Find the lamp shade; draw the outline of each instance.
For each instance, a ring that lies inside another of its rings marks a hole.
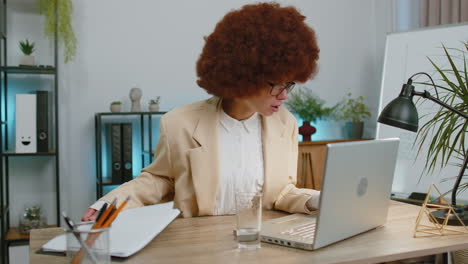
[[[392,126],[404,129],[415,132],[417,132],[418,128],[418,115],[417,110],[412,100],[412,91],[414,90],[414,86],[406,84],[404,84],[400,94],[397,98],[391,101],[383,110],[379,116],[378,122]]]

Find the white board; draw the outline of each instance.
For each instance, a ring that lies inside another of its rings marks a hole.
[[[382,81],[380,94],[379,113],[389,102],[397,97],[403,84],[414,74],[418,72],[425,72],[432,76],[437,85],[439,76],[427,57],[431,58],[437,65],[449,67],[448,63],[441,45],[452,48],[463,48],[463,42],[468,41],[468,23],[432,27],[414,31],[389,34],[387,37]],[[429,144],[424,144],[420,155],[416,157],[418,145],[413,145],[416,137],[416,133],[378,123],[377,128],[377,138],[399,137],[401,139],[393,186],[393,191],[406,193],[417,192],[427,192],[430,184],[434,183],[443,191],[448,191],[453,187],[454,179],[441,183],[440,181],[445,178],[458,175],[459,168],[449,165],[441,170],[437,169],[431,174],[424,174],[419,182],[421,174],[424,170],[425,158]],[[416,103],[419,116],[437,111],[439,107],[433,102],[426,100],[423,104]],[[429,90],[434,97],[436,93],[428,86],[415,84],[416,91]],[[416,82],[429,82],[429,78],[421,74],[412,79]],[[468,190],[457,197],[467,200]],[[427,119],[420,119],[419,124],[420,129]],[[457,65],[462,65],[463,60],[457,60]],[[415,104],[418,97],[414,97]]]

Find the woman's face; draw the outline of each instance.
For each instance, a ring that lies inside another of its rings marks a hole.
[[[249,107],[252,111],[257,112],[264,116],[271,116],[273,113],[278,112],[282,104],[282,102],[288,98],[288,93],[287,89],[279,89],[279,94],[275,95],[271,95],[272,87],[268,86],[263,89],[261,89],[259,93],[260,94],[245,98],[245,102]],[[285,87],[285,85],[281,85],[281,87]]]

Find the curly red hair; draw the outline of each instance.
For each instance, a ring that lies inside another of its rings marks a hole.
[[[216,26],[214,32],[205,38],[205,45],[197,62],[197,66],[198,85],[203,88],[210,94],[225,98],[245,97],[256,94],[269,83],[282,83],[290,81],[304,82],[313,77],[317,70],[317,61],[319,57],[319,50],[314,31],[304,22],[305,18],[295,7],[281,7],[276,3],[245,4],[241,9],[228,12]]]

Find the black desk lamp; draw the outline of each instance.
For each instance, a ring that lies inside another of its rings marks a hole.
[[[408,79],[407,84],[403,84],[401,91],[398,97],[389,103],[383,110],[378,118],[378,122],[400,128],[415,132],[418,130],[418,114],[415,106],[412,100],[415,95],[428,99],[454,112],[463,117],[468,121],[468,115],[459,111],[439,100],[437,90],[433,80],[427,73],[421,72],[415,74]],[[454,185],[451,196],[452,207],[464,223],[466,226],[468,223],[468,212],[464,212],[464,208],[456,205],[456,194],[468,163],[468,154],[467,154]],[[431,96],[428,91],[420,92],[416,92],[412,83],[412,78],[418,74],[423,74],[429,77],[436,91],[437,98]],[[446,216],[446,210],[439,210],[432,213],[439,223],[443,222]],[[454,216],[450,216],[448,223],[450,225],[461,225],[457,218]]]

